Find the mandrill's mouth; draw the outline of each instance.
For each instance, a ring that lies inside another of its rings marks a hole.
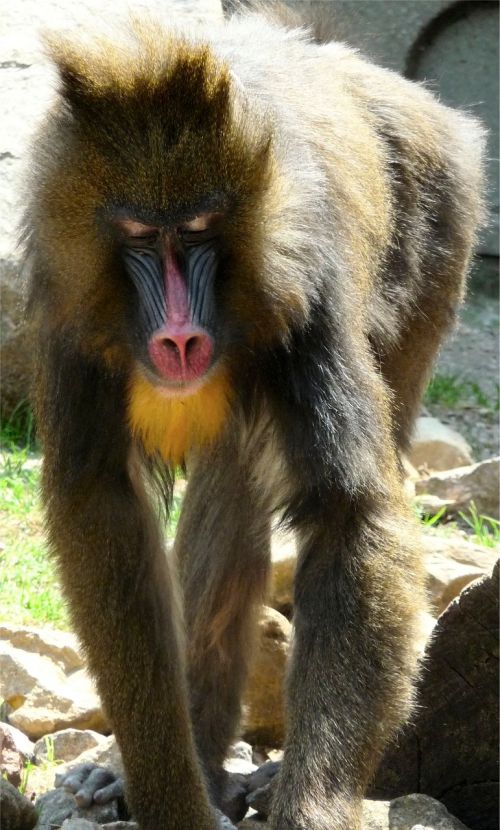
[[[157,391],[162,397],[167,398],[183,399],[195,395],[201,390],[208,380],[209,374],[204,375],[200,378],[193,380],[182,380],[175,382],[162,378],[155,374],[155,378],[154,385]]]
[[[148,453],[159,452],[168,463],[181,464],[190,451],[211,443],[218,437],[227,419],[232,395],[227,368],[219,362],[215,368],[194,381],[173,383],[161,382],[156,374],[151,381],[140,368],[133,377],[129,391],[128,417],[132,431],[141,441]]]

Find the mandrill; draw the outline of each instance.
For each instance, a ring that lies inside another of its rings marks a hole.
[[[440,105],[427,90],[367,61],[341,43],[318,44],[304,27],[292,29],[263,14],[241,12],[209,30],[135,23],[113,38],[84,43],[51,35],[48,46],[59,73],[59,95],[36,139],[25,228],[31,270],[29,303],[37,365],[34,399],[44,450],[43,492],[50,541],[75,625],[123,756],[127,805],[143,830],[213,830],[223,825],[228,781],[222,763],[237,728],[256,614],[265,596],[270,556],[270,528],[274,515],[294,531],[299,542],[294,597],[294,645],[286,683],[287,732],[283,765],[274,783],[271,830],[359,830],[363,795],[387,742],[411,712],[417,665],[416,641],[425,600],[419,539],[402,488],[401,460],[436,353],[460,303],[477,225],[481,220],[482,128],[474,119]],[[154,488],[169,497],[178,466],[185,466],[189,480],[172,561],[166,559]],[[96,770],[80,778],[80,800],[104,800],[109,794]]]

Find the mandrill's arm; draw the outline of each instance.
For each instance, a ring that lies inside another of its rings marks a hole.
[[[91,363],[53,338],[38,366],[37,413],[44,445],[43,496],[46,504],[50,541],[59,565],[65,595],[69,601],[74,622],[123,755],[127,782],[127,801],[142,830],[216,829],[216,818],[208,800],[192,738],[180,644],[174,616],[174,596],[159,529],[138,482],[129,472],[130,445],[125,418],[125,378],[108,375],[99,363]]]

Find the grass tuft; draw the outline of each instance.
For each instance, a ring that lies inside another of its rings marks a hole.
[[[471,502],[468,513],[460,512],[459,516],[473,532],[473,538],[477,543],[489,548],[493,548],[500,544],[500,521],[485,515],[479,514],[475,503]]]
[[[21,401],[7,418],[2,418],[2,422],[0,426],[0,448],[7,449],[25,448],[30,451],[36,450],[36,442],[34,420],[32,409],[28,401]]]
[[[483,408],[495,411],[500,411],[500,385],[496,383],[494,398],[489,397],[476,382],[461,380],[455,375],[435,374],[431,380],[425,393],[424,402],[431,404],[437,404],[452,408],[465,403],[473,403]]]
[[[421,522],[427,527],[432,527],[438,524],[441,520],[446,514],[446,506],[442,506],[435,514],[430,514],[423,512],[419,509],[417,511]]]

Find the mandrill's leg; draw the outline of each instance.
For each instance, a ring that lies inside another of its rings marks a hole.
[[[260,503],[249,481],[248,468],[238,460],[238,447],[227,446],[216,448],[208,458],[198,461],[190,473],[188,488],[176,540],[176,547],[185,599],[191,709],[196,742],[207,776],[214,801],[224,807],[224,777],[222,765],[229,744],[234,737],[240,712],[240,700],[253,640],[255,616],[264,598],[270,559],[270,525],[268,512]]]
[[[415,641],[419,612],[424,602],[420,567],[413,539],[414,534],[397,492],[391,494],[392,505],[366,496],[355,501],[337,491],[328,510],[310,522],[303,513],[299,532],[302,542],[296,578],[294,615],[295,639],[288,684],[288,733],[283,764],[276,787],[270,823],[273,830],[356,830],[360,829],[362,796],[386,742],[410,711],[416,663]]]
[[[123,756],[127,785],[127,801],[142,830],[216,830],[216,820],[205,787],[192,736],[181,648],[173,611],[173,591],[156,519],[146,500],[138,477],[131,468],[129,440],[126,425],[125,379],[106,374],[102,367],[70,352],[65,342],[59,350],[55,338],[40,365],[41,377],[38,390],[38,415],[45,447],[43,483],[51,544],[57,557],[75,628],[82,642]]]

